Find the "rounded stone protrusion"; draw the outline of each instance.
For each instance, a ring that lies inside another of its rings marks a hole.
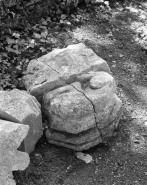
[[[91,78],[90,82],[89,86],[90,84],[91,89],[99,89],[109,84],[114,84],[115,82],[114,83],[114,78],[109,74],[105,72],[99,72],[97,75]]]

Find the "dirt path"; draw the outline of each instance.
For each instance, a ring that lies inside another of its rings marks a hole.
[[[28,169],[24,172],[19,172],[15,173],[15,178],[17,181],[17,185],[102,185],[147,185],[147,103],[147,42],[147,3],[144,3],[144,5],[136,4],[122,6],[118,4],[116,8],[103,13],[95,10],[93,14],[90,15],[90,20],[79,27],[74,29],[70,33],[74,41],[82,42],[90,47],[101,57],[106,60],[117,82],[118,88],[117,94],[122,99],[124,106],[124,114],[121,120],[119,129],[114,133],[114,137],[109,140],[108,143],[96,147],[84,152],[90,154],[93,158],[93,162],[90,164],[86,164],[76,158],[74,152],[68,149],[48,144],[44,138],[40,142],[31,156],[31,163]]]

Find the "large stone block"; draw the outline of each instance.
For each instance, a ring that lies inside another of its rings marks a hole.
[[[41,101],[41,99],[44,93],[51,91],[67,84],[75,82],[81,75],[86,74],[87,74],[92,71],[92,72],[103,71],[110,73],[109,67],[105,61],[94,53],[91,49],[87,48],[84,44],[80,43],[80,44],[71,45],[66,48],[62,49],[58,49],[54,50],[46,55],[45,55],[40,58],[39,59],[30,61],[30,62],[27,69],[27,74],[24,78],[24,82],[27,89],[27,90],[39,100]]]
[[[34,149],[35,145],[43,133],[42,126],[42,122],[41,109],[40,105],[36,99],[36,98],[30,95],[26,92],[15,89],[16,90],[8,91],[0,91],[0,119],[5,119],[3,120],[11,121],[16,123],[20,123],[25,125],[29,125],[30,129],[27,135],[27,136],[23,142],[23,147],[21,147],[22,150],[26,152],[31,153]]]
[[[120,118],[122,113],[122,103],[115,93],[116,88],[114,78],[109,74],[105,72],[97,72],[96,76],[91,76],[85,85],[77,82],[71,84],[46,93],[43,97],[43,112],[45,116],[48,121],[48,129],[46,132],[46,136],[49,142],[62,146],[68,147],[75,150],[79,151],[84,150],[96,145],[110,137],[113,133],[114,129],[116,129]]]
[[[15,181],[13,179],[12,171],[23,170],[25,170],[28,166],[30,162],[29,156],[27,153],[23,152],[17,150],[21,143],[25,138],[26,137],[29,130],[29,126],[27,125],[20,124],[7,121],[3,120],[0,120],[0,185],[16,185]]]
[[[43,116],[48,120],[48,130],[46,131],[46,135],[49,142],[74,149],[79,151],[82,150],[87,149],[101,142],[109,136],[111,136],[118,123],[122,113],[122,103],[116,95],[115,93],[116,89],[115,80],[110,74],[110,70],[106,62],[94,53],[91,49],[87,48],[84,44],[80,43],[80,44],[71,45],[63,49],[56,49],[36,60],[32,60],[29,64],[27,69],[27,73],[23,80],[28,91],[38,99],[38,101],[42,103]]]

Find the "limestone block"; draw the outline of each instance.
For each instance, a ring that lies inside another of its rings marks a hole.
[[[23,170],[25,170],[28,166],[30,162],[29,156],[27,153],[19,151],[17,149],[25,138],[26,137],[29,130],[29,126],[27,125],[20,124],[3,120],[0,120],[0,185],[16,185],[15,181],[13,179],[12,171]]]
[[[88,76],[85,84],[81,84],[80,82],[75,82],[71,84],[57,89],[44,94],[42,102],[44,115],[48,121],[48,129],[46,132],[46,136],[49,142],[55,144],[73,149],[79,151],[87,149],[100,143],[104,141],[108,137],[112,136],[113,132],[117,127],[120,118],[122,113],[122,103],[120,99],[116,96],[115,92],[116,88],[114,78],[109,74],[105,72],[97,72],[94,77],[92,74],[90,79]],[[81,78],[83,83],[85,78]]]
[[[48,120],[50,120],[50,128],[53,129],[64,132],[75,134],[77,134],[86,130],[96,127],[95,118],[92,104],[85,97],[82,93],[76,90],[72,85],[67,85],[69,86],[62,87],[48,93],[44,95],[43,102],[43,107],[44,113]]]
[[[0,119],[5,119],[3,120],[11,121],[16,123],[20,123],[25,125],[29,125],[30,128],[26,138],[25,139],[23,144],[24,144],[23,152],[24,151],[30,153],[34,150],[35,145],[43,133],[42,128],[42,122],[41,109],[40,105],[37,101],[36,98],[30,95],[26,92],[15,89],[16,90],[8,91],[0,91]]]
[[[27,69],[27,74],[24,78],[24,82],[27,90],[33,95],[40,101],[41,101],[42,96],[47,92],[51,91],[67,84],[74,83],[72,82],[79,81],[76,79],[82,75],[86,74],[92,71],[94,72],[103,71],[110,73],[110,70],[106,62],[101,58],[94,53],[91,49],[87,48],[84,44],[80,43],[80,44],[71,45],[66,48],[62,49],[58,49],[54,50],[46,55],[45,55],[40,58],[39,59],[30,61],[30,62]]]
[[[91,129],[90,129],[84,132],[82,132],[79,134],[74,134],[57,131],[53,129],[48,128],[46,132],[46,136],[49,143],[55,144],[61,146],[67,147],[72,149],[76,151],[80,151],[88,149],[102,142],[102,140],[98,129],[96,127]]]

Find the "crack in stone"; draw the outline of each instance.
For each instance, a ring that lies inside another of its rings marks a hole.
[[[66,84],[71,86],[79,92],[83,94],[86,99],[90,102],[93,108],[94,117],[95,119],[96,127],[100,134],[101,140],[102,138],[102,133],[98,126],[98,124],[96,118],[96,112],[94,103],[87,97],[85,93],[76,88],[74,85],[70,84],[64,79]],[[51,65],[45,64],[52,69],[54,71],[60,75],[60,72],[59,72],[50,66]]]
[[[67,85],[70,85],[74,88],[79,92],[83,94],[86,99],[90,102],[93,108],[94,116],[97,130],[99,131],[101,139],[102,139],[102,135],[101,131],[98,126],[96,118],[96,114],[95,107],[94,103],[86,96],[84,92],[81,91],[74,86],[70,84]]]
[[[54,71],[59,74],[61,73],[59,72],[50,66],[51,65],[45,64],[49,67]],[[66,81],[65,80],[65,82],[66,82]]]

